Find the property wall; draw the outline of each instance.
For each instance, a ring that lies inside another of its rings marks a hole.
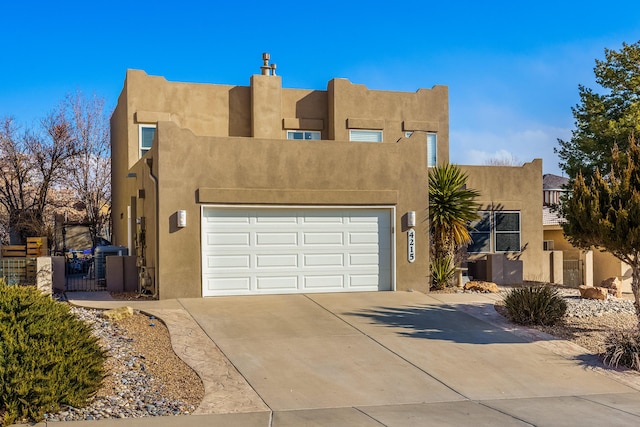
[[[589,260],[589,264],[585,263],[585,284],[597,286],[604,280],[613,277],[620,277],[623,281],[623,292],[631,292],[631,272],[627,264],[622,262],[611,254],[607,252],[602,252],[595,248],[590,251]],[[564,252],[564,259],[583,259],[582,251],[571,245],[564,235],[562,229],[548,229],[544,231],[544,240],[554,240],[554,248]]]
[[[520,167],[504,166],[461,166],[462,170],[468,175],[468,188],[477,189],[481,193],[477,200],[481,205],[481,210],[506,211],[519,211],[521,220],[521,252],[507,254],[510,259],[518,259],[523,261],[523,280],[548,281],[549,269],[543,267],[543,242],[542,207],[540,191],[542,187],[542,159],[536,159],[531,162],[527,163]],[[484,254],[470,254],[470,259],[483,258]]]

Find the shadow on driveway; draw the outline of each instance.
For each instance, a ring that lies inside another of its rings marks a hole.
[[[460,311],[459,307],[444,304],[432,305],[427,304],[418,306],[390,307],[379,307],[343,314],[347,317],[356,317],[369,319],[369,325],[374,325],[373,330],[366,328],[369,335],[394,333],[401,336],[422,339],[438,340],[472,344],[492,344],[525,343],[529,341],[491,324]],[[384,328],[375,328],[376,325]]]

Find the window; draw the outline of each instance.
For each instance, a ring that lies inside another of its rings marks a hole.
[[[142,157],[151,149],[152,145],[155,135],[156,129],[156,125],[150,124],[139,124],[139,145],[140,157]]]
[[[473,242],[469,244],[467,248],[467,252],[472,253],[487,253],[491,252],[491,212],[487,211],[479,211],[478,213],[480,217],[479,219],[469,224],[470,234]]]
[[[512,211],[497,211],[493,212],[487,211],[479,211],[480,218],[469,224],[470,234],[472,241],[467,248],[467,252],[472,253],[513,252],[518,252],[521,250],[520,241],[520,212]]]
[[[287,139],[292,140],[321,140],[321,131],[287,131]]]
[[[359,142],[383,142],[383,135],[381,130],[349,130],[349,140]]]
[[[434,133],[427,133],[427,161],[428,167],[432,167],[436,166],[437,160],[437,135]]]
[[[495,242],[495,252],[520,252],[520,212],[494,212]]]

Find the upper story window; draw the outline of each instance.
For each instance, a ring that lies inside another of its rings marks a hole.
[[[427,143],[427,163],[428,167],[432,167],[436,166],[437,160],[437,134],[433,133],[426,133]],[[414,131],[405,131],[404,135],[407,138],[411,137]]]
[[[156,124],[139,124],[139,149],[140,157],[142,157],[151,149],[153,141],[155,136],[156,128]]]
[[[427,161],[428,167],[432,167],[436,166],[437,162],[437,134],[433,133],[427,133]]]
[[[287,139],[292,140],[321,140],[321,131],[287,131]]]
[[[514,252],[518,252],[522,249],[520,245],[521,227],[520,212],[516,211],[479,211],[479,219],[473,222],[469,225],[472,242],[467,248],[467,252],[473,253]]]
[[[382,130],[349,130],[349,141],[366,142],[383,142],[383,134]]]

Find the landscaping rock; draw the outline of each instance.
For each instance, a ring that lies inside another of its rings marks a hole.
[[[581,285],[578,289],[579,289],[581,298],[590,299],[606,300],[608,295],[608,291],[606,288]]]
[[[608,293],[615,296],[617,298],[622,298],[622,281],[617,277],[611,277],[606,279],[601,282],[600,287],[608,289]]]
[[[114,320],[118,320],[133,316],[134,312],[133,308],[128,306],[117,308],[115,309],[107,310],[102,313],[102,316],[108,319]]]
[[[465,284],[464,287],[465,290],[488,293],[498,293],[499,289],[497,285],[492,282],[478,281],[470,281]]]

